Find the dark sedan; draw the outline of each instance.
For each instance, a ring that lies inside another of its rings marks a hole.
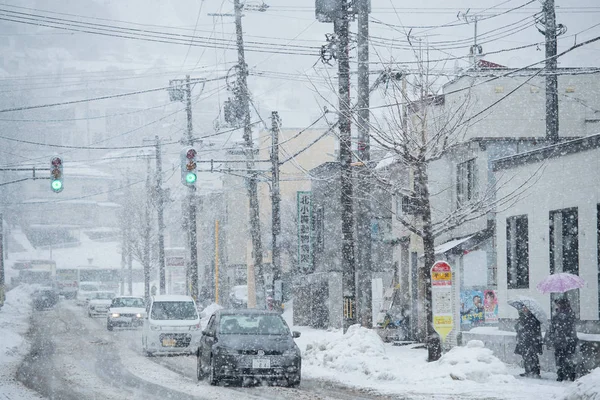
[[[300,336],[299,332],[290,333],[289,327],[278,312],[262,310],[246,309],[237,309],[233,310],[218,310],[211,317],[206,328],[202,333],[197,356],[197,375],[199,380],[208,377],[210,384],[215,385],[224,380],[246,380],[261,381],[265,380],[276,381],[284,381],[288,386],[295,387],[300,384],[301,376],[301,352],[293,339]]]

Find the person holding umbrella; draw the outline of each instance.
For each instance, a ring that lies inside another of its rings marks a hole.
[[[578,341],[575,324],[576,316],[571,307],[570,302],[567,297],[561,297],[554,302],[557,306],[557,311],[551,320],[551,325],[546,335],[545,344],[555,347],[555,358],[557,369],[558,381],[569,380],[575,380],[575,369],[573,357],[576,350]],[[582,278],[575,274],[564,272],[559,272],[550,275],[538,283],[537,288],[542,294],[555,293],[564,293],[574,290],[584,288],[586,283]]]
[[[524,304],[518,311],[520,315],[515,326],[516,334],[516,343],[515,354],[521,355],[523,358],[525,372],[519,375],[522,376],[540,378],[540,368],[539,355],[543,353],[541,329],[541,323]]]
[[[548,348],[554,347],[555,359],[557,370],[557,381],[569,380],[574,381],[576,376],[573,356],[577,347],[578,340],[575,325],[576,317],[567,298],[560,298],[554,301],[557,306],[557,310],[551,321],[550,327],[545,338],[545,342]]]

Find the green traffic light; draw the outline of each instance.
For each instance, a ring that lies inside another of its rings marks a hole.
[[[61,190],[62,190],[62,185],[63,187],[62,181],[58,180],[53,180],[51,184],[52,189],[57,192]]]
[[[194,173],[188,172],[186,175],[185,180],[186,178],[186,183],[191,184],[195,183],[197,178],[196,174]]]

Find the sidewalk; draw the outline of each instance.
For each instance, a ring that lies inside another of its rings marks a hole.
[[[470,340],[480,340],[484,342],[486,347],[494,351],[494,354],[504,362],[512,364],[517,364],[521,361],[521,357],[515,354],[514,351],[516,344],[516,332],[504,331],[500,330],[496,327],[478,327],[470,330],[462,332],[463,343],[467,343]],[[578,332],[579,344],[578,360],[580,365],[587,371],[600,367],[600,334],[587,334]],[[544,346],[544,352],[540,357],[540,362],[542,370],[547,371],[555,371],[556,369],[553,350],[547,350]]]

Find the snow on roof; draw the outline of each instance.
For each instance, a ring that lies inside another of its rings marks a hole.
[[[442,254],[448,251],[473,237],[473,235],[465,238],[451,240],[435,247],[435,254]]]

